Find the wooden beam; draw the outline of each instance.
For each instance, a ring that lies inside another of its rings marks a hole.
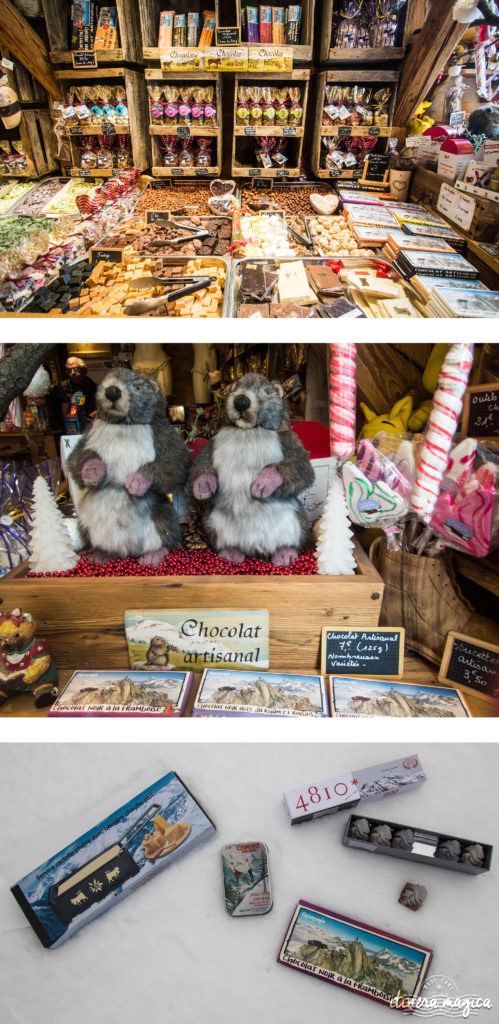
[[[403,66],[393,121],[394,125],[405,125],[415,113],[419,105],[425,98],[441,70],[464,33],[466,27],[452,18],[453,0],[440,0],[433,4],[420,33],[417,37]]]
[[[62,93],[53,73],[46,48],[42,40],[32,28],[28,22],[10,0],[0,0],[0,41],[6,45],[15,59],[21,63],[45,89],[52,98],[58,100],[62,100]]]

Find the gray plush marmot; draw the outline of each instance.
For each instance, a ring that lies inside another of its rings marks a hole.
[[[313,482],[314,474],[308,455],[296,435],[289,429],[289,416],[282,386],[258,374],[250,373],[231,386],[225,400],[226,426],[205,446],[194,464],[190,475],[194,498],[207,504],[202,524],[212,546],[220,556],[233,562],[241,562],[248,556],[269,557],[275,565],[287,566],[297,557],[307,535],[307,522],[300,496]]]
[[[190,465],[190,456],[178,434],[165,417],[166,403],[158,383],[125,368],[115,368],[108,373],[96,391],[97,416],[69,457],[68,467],[79,487],[86,489],[77,507],[80,531],[92,550],[88,556],[99,563],[115,557],[136,556],[141,564],[159,565],[168,553],[181,542],[180,512]]]

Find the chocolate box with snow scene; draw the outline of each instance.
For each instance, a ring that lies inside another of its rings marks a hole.
[[[318,782],[314,781],[285,793],[284,801],[292,825],[341,810],[354,807],[364,800],[374,801],[419,787],[426,779],[418,754],[413,754],[382,764],[346,773],[339,777],[332,777]]]
[[[157,781],[23,878],[10,889],[39,939],[46,948],[56,948],[76,933],[79,929],[110,909],[140,886],[214,833],[215,826],[177,774],[172,771]]]

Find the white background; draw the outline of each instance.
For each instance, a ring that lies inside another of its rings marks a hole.
[[[494,1009],[478,1013],[480,1021],[497,1020],[499,981],[497,969],[498,888],[495,861],[489,874],[470,876],[343,847],[341,839],[349,812],[290,827],[282,802],[284,789],[417,752],[429,779],[419,790],[363,806],[374,816],[497,844],[497,747],[487,744],[399,744],[75,744],[1,744],[0,752],[3,786],[0,862],[0,961],[2,968],[0,1015],[3,1024],[145,1024],[230,1024],[333,1022],[353,1024],[389,1019],[390,1009],[275,963],[293,908],[301,898],[421,943],[435,951],[429,975],[446,975],[462,995],[472,993],[492,999]],[[217,834],[55,951],[44,950],[9,891],[9,886],[171,768],[177,771],[215,822]],[[268,843],[275,908],[267,916],[233,920],[224,912],[220,850],[225,843],[257,839]],[[425,904],[416,914],[397,903],[400,891],[406,880],[422,883],[430,890]]]

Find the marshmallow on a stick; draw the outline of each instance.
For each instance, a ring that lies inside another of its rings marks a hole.
[[[449,454],[460,414],[473,360],[473,345],[465,343],[455,343],[450,345],[441,368],[425,435],[416,472],[416,479],[411,500],[412,509],[427,523],[430,521],[447,467]]]

